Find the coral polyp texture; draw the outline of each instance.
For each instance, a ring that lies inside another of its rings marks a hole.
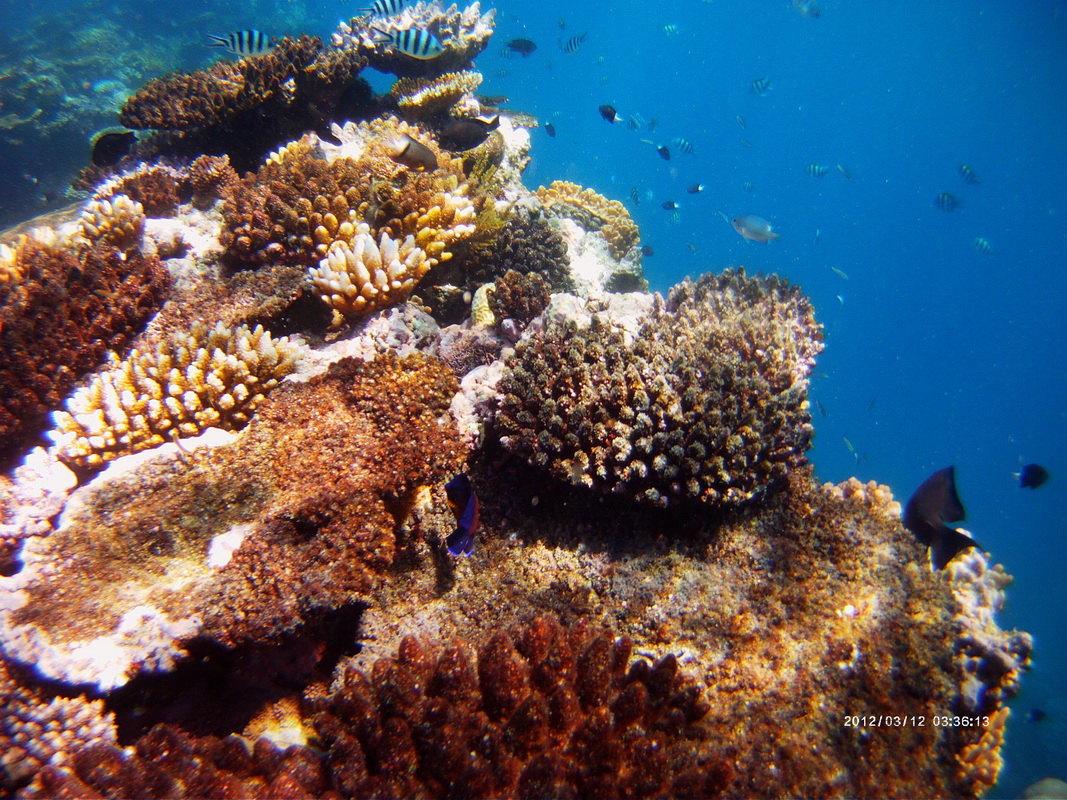
[[[555,292],[569,287],[567,246],[563,238],[549,223],[540,211],[520,206],[503,218],[496,219],[494,224],[479,225],[471,238],[457,249],[457,260],[468,280],[476,285],[502,278],[509,269],[522,274],[539,274]]]
[[[499,387],[503,397],[497,421],[504,445],[561,480],[663,506],[689,501],[716,507],[741,505],[780,485],[790,469],[802,465],[813,434],[806,402],[807,377],[822,346],[821,327],[815,322],[810,302],[794,287],[776,278],[751,277],[728,270],[718,277],[706,275],[696,284],[686,282],[673,289],[667,307],[650,314],[632,342],[601,313],[583,327],[575,319],[556,319],[550,310],[544,327],[519,343]]]
[[[495,8],[482,15],[478,1],[460,11],[454,3],[447,7],[441,2],[421,0],[387,17],[355,17],[346,22],[342,21],[332,36],[332,44],[344,51],[359,52],[373,68],[400,76],[438,76],[445,72],[466,68],[487,45],[495,27]],[[442,48],[442,53],[428,59],[419,59],[405,53],[390,43],[388,38],[410,29],[430,31],[435,34]]]
[[[466,453],[447,411],[458,384],[448,369],[436,360],[416,353],[403,359],[388,353],[370,362],[347,358],[305,382],[286,382],[268,397],[241,435],[225,435],[213,445],[195,442],[156,457],[144,470],[108,470],[80,489],[54,533],[29,539],[20,554],[24,567],[10,578],[0,577],[0,639],[10,657],[35,664],[42,675],[72,683],[92,683],[104,691],[122,685],[141,672],[169,672],[185,654],[184,644],[194,637],[228,646],[271,642],[346,607],[368,603],[392,563],[397,546],[396,537],[421,486],[436,483],[453,474]]]
[[[392,239],[387,231],[383,231],[376,243],[368,225],[360,223],[350,241],[335,241],[318,268],[310,269],[309,274],[316,293],[339,317],[362,315],[401,303],[408,298],[419,281],[430,268],[431,262],[424,251],[415,245],[414,237],[409,235],[399,242]]]
[[[463,641],[434,646],[411,637],[402,640],[396,659],[378,659],[368,675],[347,667],[332,695],[312,703],[312,722],[330,755],[329,762],[337,790],[349,797],[608,797],[709,796],[721,791],[729,767],[698,761],[699,721],[707,711],[698,687],[680,673],[673,655],[651,663],[643,658],[631,662],[632,642],[580,622],[567,629],[551,618],[540,617],[513,631],[497,631],[478,650],[476,658]]]
[[[639,231],[622,202],[609,199],[590,189],[565,181],[554,181],[547,187],[537,188],[536,195],[550,213],[575,219],[586,231],[597,231],[602,234],[615,258],[620,259],[628,253],[630,249],[639,243]]]
[[[103,361],[108,351],[122,352],[162,302],[169,285],[167,272],[156,258],[144,256],[135,250],[126,254],[104,244],[76,249],[61,242],[43,243],[34,236],[24,236],[0,258],[0,305],[0,458],[8,457],[46,426],[46,414],[59,407],[78,379]],[[46,241],[55,237],[41,233]]]
[[[80,232],[82,237],[92,245],[101,243],[125,253],[141,246],[144,232],[145,213],[142,204],[132,200],[125,195],[119,194],[106,199],[92,200],[83,212],[80,222]]]
[[[212,329],[197,322],[187,337],[168,339],[152,350],[133,350],[123,361],[113,356],[111,365],[71,397],[64,411],[54,412],[56,426],[50,434],[62,459],[80,467],[98,467],[115,458],[147,449],[177,438],[195,436],[212,427],[234,430],[243,427],[267,393],[295,368],[298,352],[296,345],[286,337],[275,339],[260,326],[251,331],[246,325],[233,330],[219,323]]]
[[[446,112],[460,101],[464,96],[473,94],[482,82],[482,76],[475,71],[451,72],[433,78],[401,78],[395,83],[390,92],[398,107],[405,116],[416,119],[430,117]]]

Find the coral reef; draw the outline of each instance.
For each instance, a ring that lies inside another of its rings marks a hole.
[[[33,236],[25,236],[12,248],[7,248],[0,272],[8,278],[0,281],[0,456],[9,457],[45,427],[47,413],[58,408],[79,377],[100,364],[108,351],[121,352],[162,302],[168,283],[166,271],[157,260],[134,251],[124,254],[108,246],[85,247],[76,252],[59,242],[43,243]]]
[[[718,278],[708,274],[695,284],[687,282],[673,288],[667,308],[649,317],[631,344],[603,313],[594,315],[588,327],[550,313],[543,328],[519,343],[500,384],[502,399],[498,422],[503,445],[562,481],[629,496],[658,506],[696,501],[712,507],[735,506],[755,499],[782,482],[789,471],[802,464],[813,434],[806,399],[807,376],[821,347],[821,327],[815,323],[811,304],[792,286],[776,278],[748,278],[743,271],[726,271]]]
[[[102,244],[115,249],[124,254],[141,247],[144,231],[145,213],[142,205],[123,194],[117,194],[108,199],[93,199],[83,212],[80,222],[80,236],[91,245]]]
[[[124,195],[132,201],[141,204],[145,216],[156,218],[173,216],[179,204],[190,191],[189,181],[183,171],[163,164],[141,165],[131,172],[122,175],[112,183],[97,188],[96,193],[97,198],[114,200],[115,196]]]
[[[67,400],[66,411],[55,411],[55,427],[50,434],[62,459],[81,468],[98,467],[115,458],[157,446],[172,439],[195,436],[212,427],[234,430],[243,427],[267,393],[277,386],[280,379],[294,370],[298,354],[297,346],[286,337],[275,339],[260,326],[253,331],[244,326],[233,330],[219,323],[213,329],[197,322],[187,336],[166,340],[153,350],[132,350],[123,361],[112,355],[110,366]]]
[[[205,439],[184,441],[182,449],[170,444],[151,461],[146,454],[118,462],[74,494],[55,533],[28,539],[21,552],[22,570],[0,581],[0,640],[10,657],[34,664],[44,676],[73,683],[91,683],[104,690],[123,685],[140,672],[169,672],[185,654],[184,643],[195,637],[228,646],[272,641],[341,608],[366,603],[395,556],[397,532],[420,485],[437,482],[454,472],[465,452],[447,415],[457,381],[439,361],[417,354],[401,359],[390,353],[369,362],[348,358],[302,384],[288,381],[271,393],[241,435],[221,434],[213,447]]]
[[[30,688],[15,673],[15,667],[0,656],[0,742],[0,790],[7,794],[14,788],[25,783],[46,766],[57,767],[67,764],[77,751],[96,745],[115,745],[117,734],[111,715],[105,712],[103,700],[88,701],[83,698],[49,697],[43,690]]]
[[[312,704],[312,721],[327,751],[337,790],[347,796],[598,797],[708,796],[721,790],[725,771],[699,764],[695,747],[697,723],[706,711],[697,687],[680,675],[673,655],[651,664],[642,658],[631,663],[632,642],[578,622],[568,630],[551,618],[540,617],[512,632],[498,631],[480,648],[475,660],[463,642],[447,643],[437,654],[411,636],[402,641],[395,659],[378,659],[367,676],[351,667],[344,670],[333,694]]]
[[[510,269],[496,281],[489,299],[490,308],[499,320],[512,319],[524,326],[542,313],[548,304],[550,297],[550,287],[543,275],[537,272],[522,274]]]
[[[398,107],[405,116],[412,119],[422,119],[444,113],[457,104],[464,96],[473,94],[483,81],[481,74],[473,71],[447,73],[429,78],[401,78],[393,86],[390,93]]]
[[[638,229],[622,202],[608,199],[591,189],[586,189],[566,181],[554,181],[547,187],[539,187],[535,193],[548,212],[574,219],[587,231],[599,231],[608,244],[614,258],[621,259],[640,242]]]
[[[454,3],[446,8],[439,0],[421,0],[388,17],[355,17],[346,22],[342,21],[332,36],[332,44],[344,52],[355,51],[365,57],[370,66],[380,71],[408,77],[437,76],[449,71],[464,69],[487,46],[494,29],[495,8],[482,15],[478,1],[460,12]],[[384,37],[378,31],[390,36],[408,29],[430,30],[435,34],[443,49],[435,58],[423,60],[414,58],[383,42]]]
[[[230,164],[228,156],[205,156],[195,159],[189,169],[189,181],[194,205],[199,208],[207,208],[228,195],[234,190],[240,179],[237,173]]]

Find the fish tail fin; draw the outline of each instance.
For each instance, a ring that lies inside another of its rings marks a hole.
[[[225,37],[209,34],[207,36],[209,40],[208,46],[219,47],[229,47],[229,42]]]
[[[767,240],[769,241],[776,240],[780,237],[778,233],[770,232],[767,236]]]

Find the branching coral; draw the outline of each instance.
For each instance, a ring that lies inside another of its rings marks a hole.
[[[234,331],[220,324],[211,329],[198,322],[187,337],[169,339],[151,351],[133,350],[124,361],[112,356],[111,366],[67,401],[67,411],[54,412],[56,427],[50,434],[62,459],[82,467],[97,467],[117,457],[156,446],[175,438],[194,436],[211,427],[241,429],[269,391],[295,367],[298,349],[286,336],[276,340],[260,326],[251,331],[244,325]]]
[[[83,212],[80,222],[81,235],[90,245],[103,244],[125,253],[140,247],[143,239],[145,215],[143,206],[125,195],[119,194],[107,199],[98,199],[91,201]]]
[[[434,116],[445,112],[457,103],[466,95],[474,93],[483,81],[481,74],[473,71],[451,72],[428,78],[401,78],[395,83],[390,92],[401,111],[408,117],[418,119]]]
[[[504,445],[565,482],[614,492],[660,506],[695,500],[710,506],[733,506],[752,500],[780,483],[790,469],[802,464],[813,433],[806,401],[807,376],[821,347],[821,327],[814,322],[812,307],[799,291],[776,278],[750,278],[727,270],[721,277],[705,276],[697,284],[683,283],[672,291],[669,309],[650,317],[631,346],[609,320],[597,316],[584,330],[575,322],[550,319],[541,332],[519,344],[499,388],[503,396],[498,420]]]
[[[405,301],[432,264],[424,251],[415,245],[414,237],[409,235],[401,241],[394,241],[385,230],[376,243],[367,224],[360,223],[350,241],[335,241],[318,268],[310,269],[309,274],[316,293],[339,317],[334,320],[338,325],[343,317],[367,314]]]
[[[465,68],[486,47],[494,29],[494,8],[482,15],[478,1],[460,12],[454,3],[446,8],[441,2],[422,0],[403,9],[400,13],[387,17],[356,17],[339,25],[332,37],[332,45],[345,51],[353,50],[365,56],[369,64],[376,69],[402,76],[438,75],[446,71]],[[443,49],[442,53],[431,59],[421,60],[410,56],[382,42],[383,37],[371,28],[371,24],[381,32],[390,35],[409,29],[429,30],[436,35]]]
[[[639,243],[639,231],[622,202],[608,199],[591,189],[584,189],[567,181],[554,181],[550,186],[537,188],[536,194],[549,212],[575,219],[586,231],[599,231],[607,241],[614,257],[620,260],[633,247]]]
[[[707,712],[698,688],[680,674],[673,655],[652,664],[642,658],[630,663],[631,642],[579,623],[567,630],[552,618],[539,618],[511,633],[498,631],[479,649],[476,661],[462,643],[448,644],[436,655],[413,637],[402,642],[396,659],[379,659],[368,676],[348,667],[334,694],[313,704],[312,721],[330,755],[328,761],[337,789],[347,796],[608,797],[704,796],[721,789],[728,767],[698,763],[694,744],[700,737],[699,720]]]
[[[156,258],[148,258],[135,251],[125,254],[104,246],[83,248],[76,253],[58,244],[43,244],[35,237],[25,237],[6,253],[0,273],[9,277],[0,284],[0,457],[12,456],[27,440],[46,426],[46,413],[59,407],[77,379],[102,362],[108,350],[121,352],[161,304],[170,281],[165,270]]]

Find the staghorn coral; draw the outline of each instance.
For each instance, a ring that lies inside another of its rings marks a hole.
[[[556,180],[547,187],[539,187],[535,193],[549,212],[574,219],[587,231],[599,231],[607,241],[614,258],[621,259],[634,247],[639,244],[639,231],[622,202],[607,199],[591,189],[584,189],[570,182]]]
[[[73,683],[90,682],[105,690],[124,684],[140,672],[169,672],[184,653],[184,643],[195,637],[227,646],[272,642],[334,612],[366,604],[394,558],[397,533],[419,488],[454,473],[465,453],[447,411],[458,382],[442,363],[417,353],[401,359],[390,353],[368,362],[349,357],[304,383],[286,382],[269,396],[241,436],[225,435],[222,445],[193,449],[147,463],[142,470],[109,469],[79,491],[55,533],[27,541],[20,573],[0,580],[0,640],[11,657],[34,663],[43,675]]]
[[[345,317],[364,315],[404,302],[432,264],[424,251],[415,245],[414,237],[409,235],[401,241],[393,241],[386,230],[382,232],[378,241],[374,240],[367,223],[360,223],[350,241],[335,241],[318,267],[308,271],[315,293],[335,312],[334,327],[338,326]]]
[[[707,796],[721,789],[730,767],[698,763],[694,745],[699,739],[699,721],[707,710],[696,687],[679,672],[673,655],[653,663],[641,658],[631,663],[631,642],[579,622],[565,630],[554,618],[540,617],[512,632],[496,631],[479,649],[475,660],[462,642],[446,644],[437,654],[411,636],[401,641],[396,659],[379,658],[367,676],[351,667],[345,668],[331,696],[311,701],[312,721],[324,746],[336,789],[347,796],[546,797],[600,797]]]
[[[158,260],[135,251],[126,255],[106,246],[86,247],[76,253],[57,244],[47,245],[28,235],[7,250],[9,267],[0,270],[11,278],[0,284],[0,458],[10,457],[47,426],[46,413],[59,407],[77,379],[101,363],[109,350],[121,353],[163,301],[169,285],[167,273]]]
[[[61,459],[80,467],[98,467],[114,458],[154,447],[175,438],[196,436],[212,426],[230,430],[242,428],[265,396],[286,375],[293,371],[298,357],[296,345],[286,337],[275,339],[259,325],[254,331],[243,325],[234,331],[220,323],[211,329],[197,322],[187,336],[168,339],[153,350],[133,350],[123,361],[112,355],[110,366],[66,402],[67,411],[55,411],[55,427],[50,433]]]
[[[136,129],[190,130],[218,125],[240,113],[264,105],[273,98],[286,95],[286,82],[309,68],[321,51],[321,40],[302,35],[297,41],[286,37],[267,55],[217,63],[208,69],[188,74],[175,73],[149,82],[130,98],[121,109],[120,120],[125,127]]]
[[[91,245],[103,244],[114,248],[124,253],[140,248],[143,240],[145,215],[143,206],[125,195],[119,194],[106,199],[93,199],[83,212],[80,222],[80,236]]]
[[[451,72],[427,78],[401,78],[393,86],[389,93],[405,116],[414,119],[423,119],[444,113],[454,106],[466,95],[473,94],[481,84],[483,79],[480,73],[472,71]]]
[[[632,343],[604,315],[595,315],[588,327],[550,317],[542,331],[519,343],[499,388],[503,397],[498,418],[503,444],[562,481],[620,494],[658,506],[697,501],[709,506],[734,506],[753,500],[782,482],[789,470],[803,464],[812,435],[806,397],[807,376],[821,347],[821,327],[814,322],[812,305],[795,288],[777,278],[750,278],[728,270],[719,277],[707,274],[696,284],[685,282],[672,290],[668,309],[650,316]]]
[[[382,37],[372,29],[370,17],[356,17],[346,22],[342,21],[332,36],[332,45],[344,51],[355,51],[364,56],[372,68],[400,76],[434,76],[449,71],[466,68],[487,45],[494,29],[495,8],[482,15],[478,1],[460,12],[454,3],[446,8],[439,0],[420,0],[393,16],[373,18],[373,26],[390,35],[410,28],[429,30],[436,35],[444,50],[440,55],[428,60],[422,60],[411,57],[380,41]]]

